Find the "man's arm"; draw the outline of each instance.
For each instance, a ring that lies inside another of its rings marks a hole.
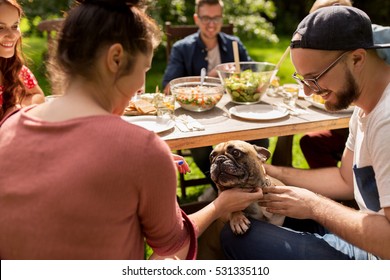
[[[385,216],[372,213],[365,213],[345,206],[330,199],[314,193],[303,188],[287,186],[277,186],[273,187],[263,188],[264,196],[261,205],[267,208],[268,212],[287,216],[299,219],[312,219],[323,225],[331,232],[342,238],[348,242],[381,258],[390,259],[390,207],[384,208]]]
[[[385,216],[374,214],[370,214],[358,211],[344,206],[340,204],[325,198],[321,198],[321,202],[317,204],[313,208],[313,214],[312,218],[321,224],[333,233],[354,245],[384,259],[390,259],[390,207],[384,208]]]
[[[315,193],[318,193],[335,200],[348,200],[353,198],[353,175],[352,170],[353,152],[347,149],[345,149],[342,159],[340,168],[336,167],[313,169],[306,170],[294,168],[265,165],[267,173],[271,176],[283,182],[284,184],[296,186],[310,190]]]

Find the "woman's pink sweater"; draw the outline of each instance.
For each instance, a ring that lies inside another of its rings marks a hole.
[[[190,235],[194,236],[192,223],[183,221],[182,213],[176,202],[176,187],[177,181],[176,170],[169,147],[154,133],[126,122],[117,116],[96,116],[80,118],[62,122],[45,122],[26,116],[27,107],[6,121],[0,129],[0,259],[144,259],[144,239],[159,254],[164,255],[172,253],[188,241]]]

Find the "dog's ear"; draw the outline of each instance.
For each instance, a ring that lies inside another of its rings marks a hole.
[[[260,158],[262,162],[266,162],[266,161],[271,155],[270,151],[267,149],[266,148],[254,145],[253,146],[255,149],[257,153],[259,158]]]
[[[213,149],[209,156],[209,159],[210,163],[213,163],[213,161],[217,154],[217,152]]]

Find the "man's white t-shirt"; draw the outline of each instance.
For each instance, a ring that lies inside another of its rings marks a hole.
[[[347,148],[354,152],[353,166],[354,170],[354,189],[355,199],[362,211],[375,212],[384,215],[383,208],[390,207],[390,147],[389,143],[390,137],[390,83],[385,90],[380,100],[374,109],[368,115],[364,115],[363,110],[357,107],[352,115],[349,126],[350,132],[346,145]]]

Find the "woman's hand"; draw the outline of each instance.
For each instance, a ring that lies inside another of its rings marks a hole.
[[[191,171],[188,164],[185,160],[184,157],[174,154],[172,154],[174,160],[177,168],[180,173],[185,174]]]
[[[319,199],[318,195],[306,189],[296,187],[288,186],[276,186],[274,187],[267,187],[263,189],[263,198],[260,202],[260,205],[266,207],[268,212],[288,216],[293,218],[302,219],[308,219],[313,217],[313,212],[312,210],[315,206]]]
[[[219,194],[217,198],[213,202],[217,210],[220,214],[219,216],[226,215],[224,214],[243,210],[248,207],[250,203],[257,202],[263,198],[263,193],[261,188],[258,188],[253,191],[252,189],[243,189],[236,188],[232,189],[226,190]]]
[[[22,103],[22,107],[28,106],[34,104],[40,104],[45,102],[45,96],[42,90],[39,86],[40,85],[36,85],[36,86],[30,89],[26,88],[26,96],[23,98]]]

